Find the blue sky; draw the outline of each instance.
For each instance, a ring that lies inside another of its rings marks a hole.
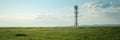
[[[120,4],[119,6],[120,2],[119,0],[0,0],[0,26],[69,26],[74,25],[74,5],[76,5],[76,3],[79,7],[79,24],[120,24]]]

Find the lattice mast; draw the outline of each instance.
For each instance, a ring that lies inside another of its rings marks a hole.
[[[77,28],[78,24],[78,5],[75,5],[74,7],[75,11],[74,15],[75,13],[75,25]]]

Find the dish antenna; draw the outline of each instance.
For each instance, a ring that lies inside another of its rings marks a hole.
[[[74,15],[75,13],[75,25],[77,28],[78,24],[78,5],[75,5],[74,7],[75,11]]]

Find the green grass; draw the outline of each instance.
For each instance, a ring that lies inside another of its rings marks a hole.
[[[71,27],[39,27],[25,28],[19,28],[15,27],[17,28],[12,27],[10,28],[0,28],[0,40],[120,40],[120,27],[77,27],[79,28]],[[15,36],[15,34],[25,34],[28,36]]]

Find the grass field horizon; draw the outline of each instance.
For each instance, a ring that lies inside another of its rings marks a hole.
[[[119,32],[120,28],[119,26],[115,27],[114,26],[112,27],[0,27],[0,40],[120,40],[120,30]],[[23,34],[27,36],[16,36],[16,34]]]

